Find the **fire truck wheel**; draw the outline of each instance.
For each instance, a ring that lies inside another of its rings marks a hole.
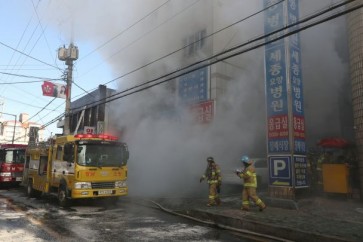
[[[27,196],[30,198],[34,196],[34,192],[32,184],[32,180],[29,180],[27,187]]]
[[[59,205],[62,207],[68,207],[70,202],[67,196],[67,190],[65,186],[66,185],[60,185],[58,193],[58,197]]]
[[[28,181],[27,190],[27,195],[29,198],[34,197],[39,198],[41,196],[41,192],[36,190],[34,190],[33,185],[33,181],[31,180]]]

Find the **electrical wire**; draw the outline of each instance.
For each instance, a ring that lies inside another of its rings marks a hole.
[[[223,31],[228,28],[246,20],[264,11],[269,8],[273,7],[278,4],[286,0],[282,0],[276,3],[275,3],[270,6],[263,9],[236,22],[221,29],[199,40],[193,42],[179,49],[172,52],[153,61],[149,63],[123,75],[104,84],[104,85],[109,84],[109,83],[114,81],[139,70],[158,61],[182,50],[188,47],[189,46],[199,42],[216,34]],[[168,0],[147,15],[142,18],[129,27],[100,46],[91,52],[86,55],[87,56],[91,54],[95,51],[101,48],[119,36],[123,33],[128,30],[134,26],[138,23],[145,19],[149,16],[168,3],[171,0]],[[73,81],[71,82],[86,93],[89,94],[90,91],[87,91]],[[198,2],[199,1],[197,1],[192,4],[177,14],[178,15],[179,14],[184,11]],[[93,91],[97,89],[97,88],[90,90]],[[175,15],[171,17],[174,18],[176,15]],[[169,17],[168,22],[170,19]],[[86,57],[82,58],[83,59]]]
[[[148,89],[152,87],[163,83],[192,72],[199,69],[206,67],[224,60],[246,52],[256,49],[265,45],[281,39],[281,37],[265,42],[249,48],[230,55],[226,57],[221,58],[206,64],[202,63],[215,59],[220,56],[236,50],[267,38],[289,29],[298,25],[304,23],[313,19],[343,6],[357,0],[350,0],[345,2],[335,5],[318,13],[314,14],[295,23],[287,25],[282,28],[267,34],[263,35],[234,47],[212,56],[187,66],[154,79],[132,87],[102,99],[88,103],[87,106],[91,106],[94,104],[98,105],[113,101],[126,96]],[[169,76],[173,76],[165,80],[127,94],[122,95],[122,96],[110,99],[110,97],[113,97],[141,87],[157,81],[164,78],[166,78]],[[296,30],[290,32],[286,34],[282,32],[281,36],[285,37],[299,32],[295,32],[306,29],[301,27]],[[77,109],[81,109],[83,106],[81,107],[76,107],[70,110],[73,111],[77,111]],[[307,26],[312,27],[318,24],[313,23]],[[187,71],[180,74],[174,75],[182,71]],[[343,13],[345,14],[351,12],[348,10]],[[342,16],[338,13],[336,17]],[[199,66],[197,68],[191,69],[195,66]],[[329,20],[331,18],[326,18]],[[354,11],[355,9],[351,10]]]
[[[268,9],[273,7],[285,1],[286,0],[279,0],[281,1],[275,3],[244,18],[237,21],[206,36],[200,39],[190,43],[176,50],[154,60],[146,64],[124,74],[111,80],[111,81],[105,83],[104,85],[108,84],[124,77],[131,74],[148,66],[163,59],[172,55],[189,47],[213,36],[231,27],[249,19],[267,10]]]
[[[38,79],[53,80],[61,80],[63,79],[57,78],[52,78],[42,77],[34,76],[26,75],[16,74],[5,72],[0,72],[0,74],[7,75],[15,76],[20,77],[29,78]],[[6,83],[9,84],[13,84],[11,83]]]
[[[261,47],[265,45],[294,34],[312,27],[356,10],[362,7],[362,5],[360,5],[327,17],[323,19],[307,25],[296,29],[287,33],[282,34],[277,38],[267,41],[231,54],[220,59],[217,59],[220,55],[224,55],[227,53],[255,42],[261,40],[292,27],[300,24],[310,20],[316,17],[324,14],[348,3],[354,2],[356,0],[352,0],[346,2],[339,5],[334,6],[320,12],[319,13],[290,25],[285,26],[285,27],[242,44],[222,52],[207,59],[198,62],[173,72],[167,74],[163,76],[158,78],[136,86],[113,95],[111,96],[119,95],[126,92],[131,90],[159,80],[175,74],[180,71],[189,69],[194,66],[200,65],[202,62],[206,62],[207,60],[216,59],[212,62],[197,67],[199,68],[192,69],[167,79],[154,84],[123,95],[115,98],[109,99],[111,98],[107,97],[108,100],[101,102],[104,99],[89,103],[87,105],[91,105],[97,103],[97,105],[106,103],[111,102],[116,100],[152,87],[174,79],[181,76],[194,71],[201,68],[212,65],[219,62],[247,52]],[[74,111],[82,107],[76,107],[71,110]],[[55,119],[62,118],[63,113]]]
[[[244,18],[237,21],[221,29],[217,30],[217,31],[189,44],[182,47],[168,54],[158,58],[146,64],[128,72],[114,79],[103,84],[104,85],[106,85],[133,73],[146,67],[154,63],[172,55],[188,47],[215,35],[233,26],[257,15],[267,10],[268,9],[273,7],[285,1],[286,0],[280,0],[280,1],[273,4]],[[92,89],[88,91],[88,92],[81,88],[83,90],[87,93],[91,92],[97,89],[97,88]],[[74,97],[75,98],[76,98],[83,95],[84,94],[80,94]],[[175,15],[171,18],[173,18],[177,15]],[[193,6],[196,2],[192,4]],[[163,5],[167,3],[165,1],[165,3]]]
[[[27,103],[22,102],[5,96],[0,96],[1,97],[7,100],[9,100],[16,103],[19,103],[26,106],[37,108],[42,109],[40,108],[45,108],[43,107],[37,106]],[[50,109],[44,109],[47,110],[52,110]]]
[[[41,112],[44,110],[45,110],[45,108],[51,104],[56,98],[55,96],[50,102],[49,101],[47,105],[46,105],[39,111],[37,113],[26,120],[21,123],[23,123],[27,122],[36,116]]]
[[[165,5],[169,2],[171,1],[169,0],[168,0],[162,4],[140,19],[136,21],[136,22],[129,26],[125,29],[123,30],[119,33],[108,40],[100,45],[96,48],[88,53],[83,57],[79,60],[79,62],[86,58],[98,50],[102,48],[129,30],[145,19],[150,16],[156,12]]]
[[[168,22],[172,19],[179,15],[185,11],[189,9],[201,0],[196,0],[196,1],[189,5],[188,6],[172,16],[160,24],[159,25],[140,36],[136,39],[132,40],[128,45],[124,46],[120,49],[114,53],[110,56],[105,59],[106,60],[108,60],[120,53],[122,51],[128,48],[136,43],[143,38],[157,29]],[[101,62],[92,67],[87,71],[80,76],[82,76],[94,70],[104,63],[104,61]]]
[[[48,48],[48,49],[50,56],[53,56],[50,49],[49,43],[44,33],[45,33],[45,30],[42,25],[37,11],[38,6],[40,2],[40,0],[38,2],[37,6],[34,5],[34,1],[32,0],[31,3],[32,1],[33,8],[38,20],[39,25],[42,31],[42,34],[41,34],[44,38],[45,41]],[[58,69],[60,69],[57,65],[56,60],[54,64],[57,66]]]
[[[23,55],[31,59],[41,63],[43,64],[54,68],[60,70],[60,68],[51,64],[45,62],[41,60],[31,56],[30,55],[25,53],[22,51],[20,51],[15,48],[0,41],[0,45],[2,45],[8,48],[13,50],[14,51]]]

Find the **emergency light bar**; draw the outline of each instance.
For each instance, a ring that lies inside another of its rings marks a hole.
[[[104,134],[77,134],[73,136],[76,138],[81,138],[79,139],[86,138],[97,138],[107,140],[118,140],[118,137],[110,135]]]

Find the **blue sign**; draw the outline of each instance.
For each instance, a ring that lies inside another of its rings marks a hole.
[[[275,46],[271,48],[265,50],[266,83],[267,107],[267,112],[268,116],[286,114],[288,113],[288,103],[286,81],[286,77],[285,48],[283,44],[279,46]]]
[[[208,69],[209,68],[206,67],[199,69],[187,74],[183,75],[179,80],[179,89],[178,87],[180,101],[186,103],[196,103],[198,102],[207,100],[208,96],[207,88],[208,84]]]
[[[269,184],[272,186],[293,186],[292,169],[291,160],[291,156],[271,156],[268,158],[269,164]]]
[[[284,13],[283,15],[284,6],[282,3],[275,5],[278,1],[279,0],[264,0],[264,8],[274,5],[274,6],[269,8],[265,11],[264,24],[264,28],[265,34],[268,34],[278,30],[284,27]],[[272,40],[282,35],[283,33],[284,32],[280,32],[267,36],[266,41]],[[284,43],[284,39],[280,39],[280,40],[270,43],[269,46],[278,45],[280,45]]]
[[[268,153],[285,153],[290,152],[288,120],[288,109],[287,80],[287,73],[285,47],[284,39],[280,39],[280,40],[267,44],[265,48],[265,66],[266,88],[266,98],[268,127]],[[264,7],[268,7],[274,5],[265,11],[264,26],[265,34],[268,34],[278,30],[284,27],[284,5],[282,4],[273,5],[279,1],[271,0],[264,0]],[[279,32],[267,37],[266,41],[272,40],[280,36],[283,32]]]

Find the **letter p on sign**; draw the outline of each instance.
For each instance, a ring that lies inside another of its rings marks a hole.
[[[274,176],[278,176],[279,172],[279,171],[283,171],[286,167],[286,162],[284,160],[280,160],[276,159],[275,161],[274,159],[274,166],[273,173],[274,171]]]

